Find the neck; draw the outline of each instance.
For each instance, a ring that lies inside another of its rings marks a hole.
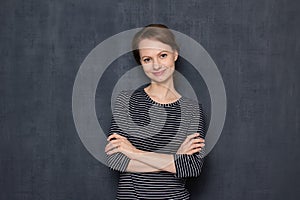
[[[174,101],[180,98],[181,97],[179,93],[175,90],[174,84],[173,82],[165,83],[161,83],[151,82],[151,84],[147,87],[145,88],[145,92],[152,98],[158,101],[165,102]]]

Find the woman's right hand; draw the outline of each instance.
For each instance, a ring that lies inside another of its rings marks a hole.
[[[135,155],[136,153],[140,153],[141,151],[136,148],[129,142],[127,138],[115,133],[114,133],[107,138],[108,143],[105,148],[105,153],[106,151],[107,155],[111,155],[115,153],[119,152],[124,154],[131,159],[135,159]]]
[[[184,154],[191,155],[198,152],[205,146],[204,142],[206,141],[198,136],[200,136],[200,134],[199,133],[195,133],[190,135],[189,135],[181,145],[177,152],[177,154]]]

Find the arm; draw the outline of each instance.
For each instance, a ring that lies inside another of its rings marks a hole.
[[[189,127],[186,140],[183,142],[175,155],[161,154],[156,153],[152,152],[138,152],[135,154],[133,159],[153,167],[162,171],[167,171],[175,174],[176,177],[195,177],[200,175],[204,160],[205,132],[204,127],[205,127],[203,111],[202,106],[197,104],[193,109],[193,113]]]
[[[121,153],[127,156],[130,160],[128,165],[126,171],[133,172],[146,172],[167,171],[176,174],[176,165],[175,167],[176,161],[175,156],[171,154],[166,154],[151,152],[142,151],[137,149],[128,141],[126,137],[117,134],[113,134],[107,138],[109,142],[105,149],[105,150],[108,155],[112,155],[116,154]],[[198,137],[200,133],[195,133],[188,136],[181,146],[178,151],[181,155],[191,155],[195,153],[200,151],[204,145],[204,140]]]
[[[109,136],[115,133],[125,137],[127,136],[125,132],[123,131],[126,129],[125,125],[127,117],[127,111],[123,108],[127,108],[123,105],[125,101],[126,103],[126,97],[125,95],[122,91],[118,96],[116,100],[114,109],[109,132]],[[109,155],[107,153],[107,164],[109,168],[117,171],[124,172],[125,172],[130,161],[130,160],[127,156],[120,152],[117,153]]]
[[[204,148],[201,148],[200,151],[190,154],[183,154],[183,153],[179,151],[174,155],[174,159],[176,168],[176,176],[179,177],[195,177],[200,175],[204,160]],[[200,138],[204,139],[206,134],[204,128],[205,127],[204,118],[203,112],[201,104],[200,105],[195,107],[191,122],[189,127],[188,134],[195,132],[198,132]]]
[[[159,171],[164,170],[161,166],[158,167],[152,166],[142,162],[144,157],[140,154],[143,152],[138,150],[134,147],[131,144],[127,139],[128,136],[124,130],[127,130],[127,117],[128,117],[126,108],[127,108],[126,104],[127,100],[126,94],[122,93],[117,97],[113,114],[108,140],[109,142],[105,149],[107,156],[107,163],[110,168],[117,171],[124,172],[126,171],[131,172],[155,172]],[[135,151],[132,151],[138,155],[131,154],[131,156],[128,155],[128,151],[118,151],[115,147],[115,143],[119,141],[119,142],[123,142],[124,149],[128,148]],[[171,155],[163,155],[162,159],[159,156],[154,158],[156,162],[165,162],[165,159],[167,157],[169,161],[166,161],[167,162],[171,161]],[[134,159],[138,157],[142,160]],[[146,157],[149,157],[148,153]],[[161,161],[157,161],[158,158]]]
[[[168,171],[175,174],[175,169],[173,155],[169,154],[164,154],[152,152],[148,152],[137,149],[127,140],[127,138],[118,134],[113,134],[108,137],[109,142],[105,149],[106,153],[110,156],[116,154],[121,153],[127,156],[130,160],[128,165],[126,171],[133,172],[143,172],[164,171]]]
[[[127,167],[126,171],[129,172],[138,173],[153,172],[157,172],[162,171],[153,167],[138,161],[134,160],[130,160],[130,161]]]
[[[174,162],[173,155],[169,154],[164,154],[152,152],[139,152],[141,153],[136,153],[134,159],[131,159],[147,165],[159,171],[167,171],[172,173],[176,173],[176,170]]]
[[[204,145],[204,143],[199,144],[199,142],[204,142],[204,140],[200,141],[194,138],[197,136],[193,135],[193,137],[189,136],[185,142],[180,146],[185,148],[180,148],[178,154],[173,155],[171,154],[163,154],[152,152],[147,152],[138,150],[127,140],[127,136],[119,127],[117,123],[113,120],[111,128],[110,135],[108,138],[109,142],[105,150],[108,156],[108,163],[111,168],[122,172],[126,171],[133,172],[147,172],[166,171],[178,174],[178,170],[180,172],[184,162],[187,161],[193,160],[193,158],[189,158],[186,154],[192,154],[195,152],[199,152]],[[118,97],[116,103],[114,112],[114,116],[118,116],[121,122],[123,120],[127,117],[122,115],[127,112],[122,109],[126,106],[121,105],[120,97]]]
[[[133,167],[144,167],[145,164],[147,168],[148,167],[151,166],[149,167],[156,169],[160,171],[167,171],[172,173],[177,174],[177,168],[180,168],[181,163],[177,162],[178,157],[177,156],[177,155],[182,156],[183,156],[181,161],[190,161],[185,163],[187,164],[191,164],[190,160],[185,159],[191,157],[196,157],[197,160],[197,158],[196,154],[199,154],[199,151],[205,146],[204,141],[204,139],[198,138],[199,134],[200,133],[195,133],[190,135],[189,135],[184,142],[183,142],[176,155],[157,153],[153,152],[137,151],[137,153],[133,154],[133,157],[130,162],[134,161],[132,163],[137,165]],[[196,166],[189,166],[189,168],[194,167]],[[137,168],[133,168],[131,169],[135,169]],[[186,169],[189,170],[191,169]]]

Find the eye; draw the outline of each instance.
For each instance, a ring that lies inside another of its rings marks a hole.
[[[145,58],[144,57],[143,62],[146,63],[150,62],[151,59],[149,58]]]
[[[168,55],[165,53],[164,53],[159,56],[162,58],[166,58]]]

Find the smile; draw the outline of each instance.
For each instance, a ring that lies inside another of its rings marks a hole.
[[[166,71],[164,70],[157,72],[152,72],[153,75],[158,76],[160,76]]]

